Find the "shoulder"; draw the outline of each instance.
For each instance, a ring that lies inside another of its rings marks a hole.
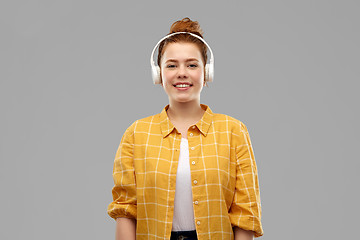
[[[220,113],[213,113],[213,122],[216,128],[217,127],[224,128],[224,127],[228,128],[228,130],[232,132],[236,132],[241,131],[239,132],[247,131],[247,129],[244,123],[240,120],[229,115]]]
[[[158,125],[159,123],[159,115],[161,114],[157,113],[159,114],[154,114],[149,116],[138,119],[134,121],[130,124],[126,130],[127,133],[130,134],[134,134],[135,132],[142,131],[148,131],[151,124],[152,125]]]

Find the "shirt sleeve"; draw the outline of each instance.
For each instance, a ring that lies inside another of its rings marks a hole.
[[[258,177],[257,168],[251,143],[248,131],[245,125],[240,122],[240,132],[236,133],[238,141],[236,147],[236,182],[234,198],[229,211],[229,215],[232,226],[236,226],[242,229],[254,231],[254,237],[259,237],[263,235],[263,231],[261,223],[261,207]]]
[[[112,190],[113,201],[108,205],[107,211],[109,216],[115,219],[121,217],[132,218],[136,219],[137,213],[136,181],[134,167],[133,155],[134,149],[134,138],[133,123],[125,132],[122,138],[119,146],[116,153],[114,163],[113,170],[113,174],[114,186]]]

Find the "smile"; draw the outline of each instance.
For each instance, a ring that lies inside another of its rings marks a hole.
[[[177,85],[173,85],[174,87],[179,88],[187,88],[193,85],[187,84],[179,84]]]

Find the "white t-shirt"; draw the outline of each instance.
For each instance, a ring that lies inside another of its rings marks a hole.
[[[193,205],[193,201],[191,183],[191,177],[189,159],[189,151],[188,140],[185,138],[181,138],[180,151],[179,160],[176,178],[175,203],[174,201],[174,214],[173,218],[172,231],[190,231],[196,229],[195,225]]]

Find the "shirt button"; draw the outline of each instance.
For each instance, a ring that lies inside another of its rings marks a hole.
[[[193,202],[196,204],[194,205],[198,205],[198,201]]]
[[[193,133],[190,133],[190,136],[193,136]]]
[[[197,180],[195,180],[192,182],[196,185],[197,184]]]
[[[197,221],[197,225],[200,225],[200,221]]]
[[[192,165],[195,165],[195,161],[192,161]]]
[[[194,150],[196,148],[192,147],[191,146],[191,150]]]
[[[195,129],[195,126],[192,126],[193,129]]]

